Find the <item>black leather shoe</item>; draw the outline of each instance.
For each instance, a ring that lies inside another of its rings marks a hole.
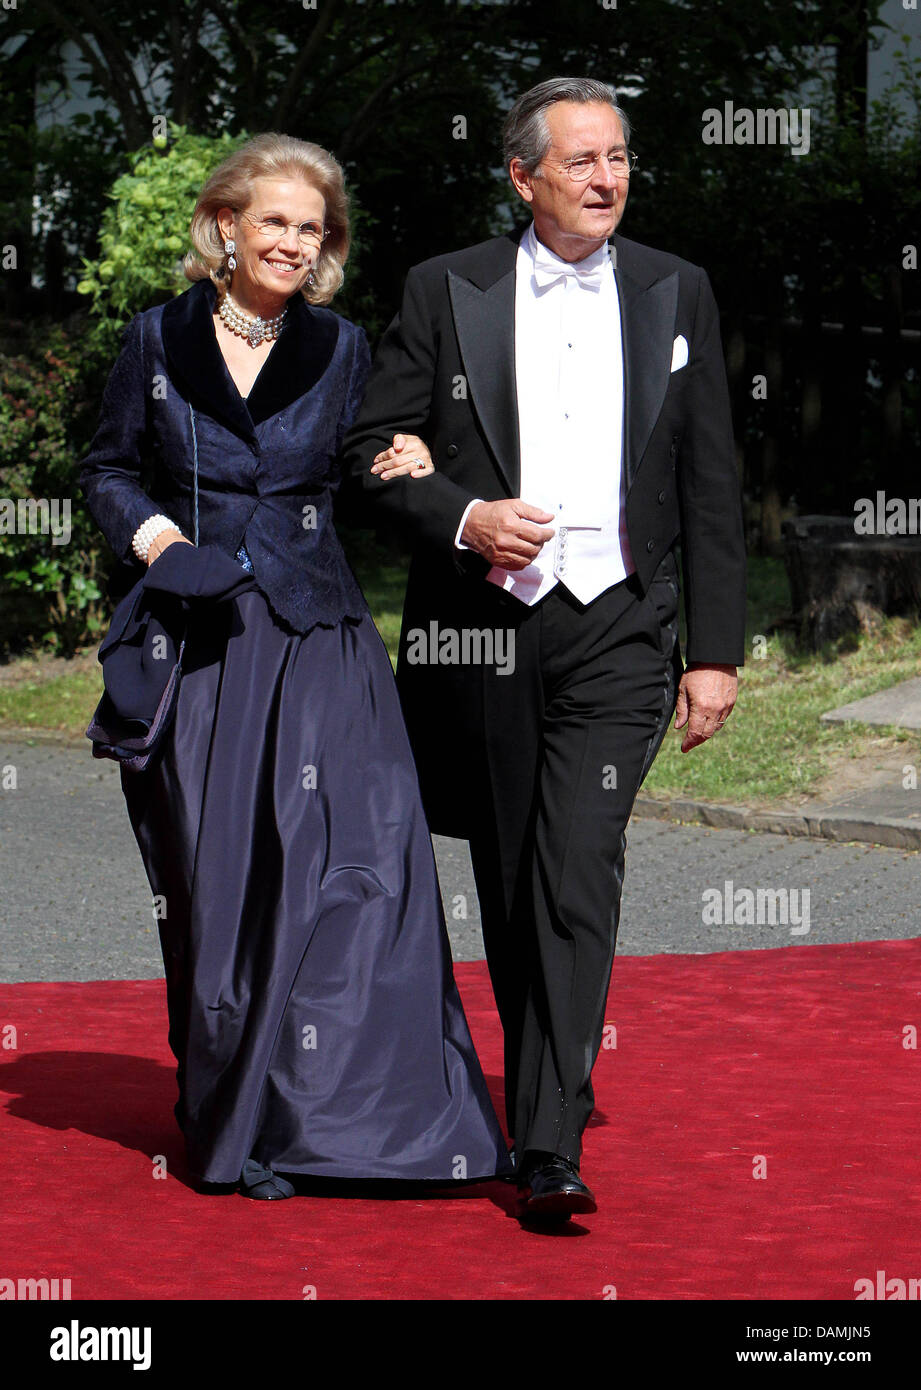
[[[572,1215],[594,1213],[598,1208],[593,1194],[580,1177],[578,1167],[567,1159],[557,1155],[547,1156],[541,1155],[524,1168],[519,1182],[524,1200],[524,1214],[528,1217],[566,1219]]]
[[[247,1159],[243,1166],[240,1182],[240,1190],[243,1195],[257,1200],[278,1200],[293,1196],[295,1191],[291,1183],[252,1159]]]

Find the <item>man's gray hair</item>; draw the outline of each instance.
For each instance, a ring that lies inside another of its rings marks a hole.
[[[626,115],[617,103],[614,88],[607,84],[590,78],[552,78],[538,84],[524,93],[515,101],[503,125],[503,159],[506,170],[512,158],[518,158],[528,173],[539,175],[538,166],[546,156],[552,141],[546,119],[546,110],[559,101],[582,103],[601,102],[609,104],[621,120],[625,141],[629,140],[630,128]]]

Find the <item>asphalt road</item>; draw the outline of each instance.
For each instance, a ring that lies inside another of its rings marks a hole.
[[[617,954],[695,953],[921,936],[921,855],[898,850],[644,820],[633,822],[628,832],[627,872]],[[88,744],[0,743],[0,981],[152,978],[163,974],[148,887],[123,804],[116,765],[92,759]],[[483,958],[476,894],[465,842],[435,837],[436,854],[455,960]]]

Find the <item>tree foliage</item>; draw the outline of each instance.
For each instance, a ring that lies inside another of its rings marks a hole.
[[[115,347],[118,331],[135,314],[152,305],[164,302],[189,287],[182,269],[182,258],[190,248],[188,229],[191,212],[201,188],[215,167],[248,138],[245,133],[233,138],[226,133],[216,138],[191,134],[181,126],[172,125],[169,138],[162,134],[131,156],[129,170],[116,178],[100,223],[98,257],[83,260],[84,273],[76,288],[90,300],[95,320],[94,331],[109,350]]]
[[[356,202],[358,233],[345,290],[333,305],[377,335],[396,309],[408,266],[510,227],[523,213],[501,169],[500,120],[515,94],[558,73],[587,74],[614,83],[631,119],[639,160],[621,231],[706,266],[721,305],[751,540],[771,549],[789,509],[842,509],[871,484],[910,491],[919,451],[919,365],[911,334],[921,328],[921,273],[907,269],[903,253],[918,240],[921,87],[917,51],[905,51],[882,98],[867,98],[867,60],[882,33],[881,0],[793,0],[777,5],[661,0],[611,6],[602,0],[507,0],[503,3],[449,0],[287,0],[32,0],[0,14],[0,112],[8,137],[0,146],[0,177],[9,200],[5,240],[17,250],[17,268],[0,278],[13,335],[26,323],[37,344],[27,376],[40,391],[41,325],[63,321],[87,354],[77,365],[87,394],[96,357],[120,321],[184,285],[176,275],[191,206],[210,161],[250,132],[274,129],[318,141],[343,161]],[[812,114],[811,152],[799,159],[781,145],[705,145],[701,138],[702,112],[727,100],[751,110],[808,104]],[[165,149],[152,142],[165,120],[171,124]],[[765,378],[767,398],[753,397],[752,382]]]

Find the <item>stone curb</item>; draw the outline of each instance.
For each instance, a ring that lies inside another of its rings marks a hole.
[[[696,823],[715,828],[744,830],[825,839],[843,843],[858,842],[910,850],[921,850],[921,822],[880,816],[866,819],[855,813],[816,812],[809,814],[771,810],[757,811],[745,807],[702,802],[681,798],[667,800],[640,796],[634,804],[633,815],[639,819],[656,819],[682,823]],[[83,742],[80,736],[59,731],[0,727],[0,739],[50,744],[65,743],[75,746]]]
[[[62,730],[39,728],[27,728],[8,725],[0,725],[0,741],[30,744],[64,744],[73,747],[84,745],[90,751],[90,745],[84,734]]]
[[[633,813],[637,818],[699,823],[715,828],[726,828],[825,839],[840,842],[859,842],[910,850],[921,850],[921,823],[900,818],[883,817],[863,818],[858,813],[824,812],[803,813],[779,811],[755,811],[745,807],[715,804],[683,799],[661,800],[648,797],[637,797]]]

